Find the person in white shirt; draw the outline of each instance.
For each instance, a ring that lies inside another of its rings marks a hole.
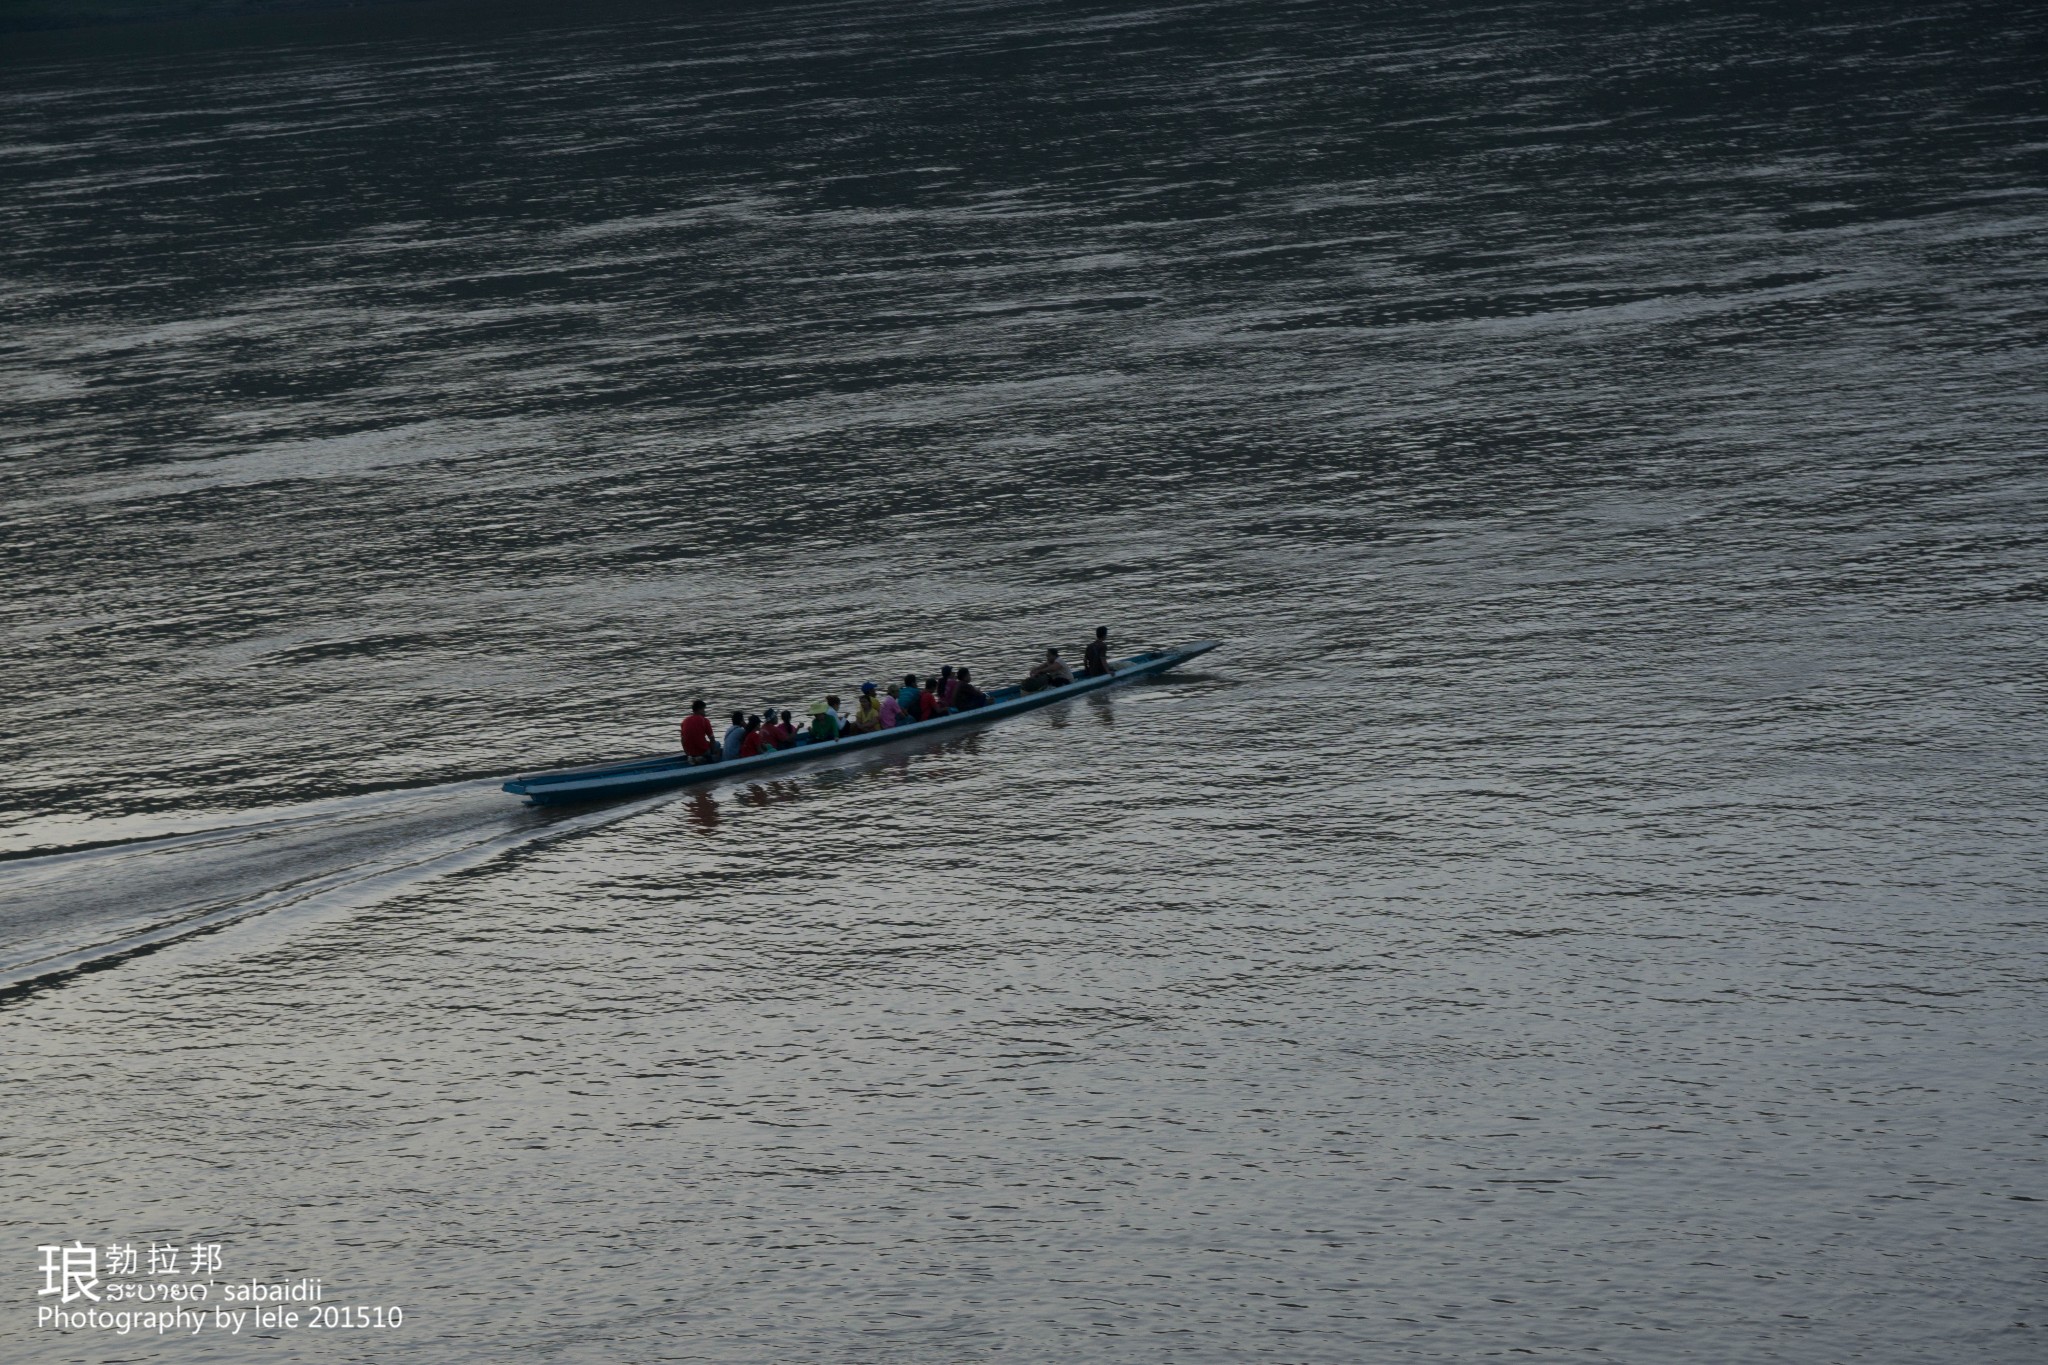
[[[1059,651],[1055,648],[1048,648],[1044,661],[1037,665],[1027,677],[1022,686],[1025,693],[1033,693],[1048,687],[1065,685],[1074,681],[1072,672],[1059,657]]]

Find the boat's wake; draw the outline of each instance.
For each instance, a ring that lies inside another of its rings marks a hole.
[[[807,780],[834,782],[865,771],[903,765],[921,755],[976,751],[978,731],[904,743],[857,757],[827,754],[778,781],[738,780],[589,806],[544,808],[516,804],[494,779],[338,798],[121,841],[0,860],[0,996],[260,916],[285,934],[313,919],[373,904],[427,879],[476,865],[524,845],[608,823],[678,800],[690,803],[695,824],[715,826],[719,795],[750,807],[789,797]]]
[[[184,832],[0,861],[0,992],[94,967],[261,914],[287,914],[293,921],[366,905],[427,878],[468,867],[526,843],[632,815],[655,801],[619,803],[577,812],[540,812],[511,803],[491,780],[340,799]]]

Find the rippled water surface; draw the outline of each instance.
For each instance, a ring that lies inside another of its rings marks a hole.
[[[2039,1361],[2048,1324],[2044,1021],[2044,147],[2040,17],[2019,6],[1871,6],[1793,21],[1715,7],[1305,5],[606,7],[512,20],[437,8],[17,41],[0,65],[1,769],[0,1221],[10,1248],[0,1354],[23,1360],[1379,1361],[1508,1355],[1640,1361]],[[1104,621],[1127,643],[1225,641],[1183,673],[861,761],[607,808],[536,812],[495,790],[510,771],[665,748],[689,696],[755,709],[951,661],[1001,678]],[[400,1332],[158,1340],[35,1330],[35,1246],[60,1239],[220,1241],[230,1274],[323,1277],[332,1300],[405,1306]]]

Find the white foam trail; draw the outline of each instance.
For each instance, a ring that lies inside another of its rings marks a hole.
[[[272,939],[325,917],[360,909],[435,877],[474,866],[525,845],[616,822],[680,799],[726,795],[754,784],[745,777],[577,811],[546,810],[517,803],[499,791],[497,779],[366,794],[255,812],[215,824],[117,843],[0,862],[0,992],[203,935],[261,915]],[[838,758],[829,754],[777,774],[780,779],[883,766],[973,743],[977,729]],[[238,933],[217,951],[241,956],[263,941]]]
[[[436,876],[479,863],[518,846],[631,816],[672,797],[670,793],[561,818],[516,805],[486,781],[314,803],[291,813],[151,839],[0,864],[0,892],[8,941],[0,945],[0,991],[216,930],[255,916],[287,911],[294,925],[319,913],[358,908]]]
[[[289,824],[304,823],[367,812],[435,795],[497,789],[502,779],[490,778],[420,787],[399,788],[282,806],[260,807],[227,815],[132,816],[74,822],[53,818],[17,827],[0,840],[0,872],[16,859],[41,863],[119,855],[141,845],[161,847],[173,841],[200,840]]]

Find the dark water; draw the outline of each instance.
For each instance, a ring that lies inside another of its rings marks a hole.
[[[0,76],[0,406],[5,415],[0,848],[0,957],[0,1130],[8,1359],[781,1361],[1574,1359],[2037,1362],[2048,1317],[2043,1025],[2045,191],[2044,20],[2022,6],[1868,6],[1785,18],[1733,7],[1311,5],[578,8],[553,22],[456,10],[11,42]],[[845,769],[565,816],[522,810],[487,778],[665,744],[689,695],[755,708],[947,661],[1005,675],[1105,620],[1130,644],[1224,638],[1194,672]],[[405,1306],[402,1330],[167,1341],[35,1329],[36,1245],[216,1240],[239,1277],[323,1276],[330,1300]]]

